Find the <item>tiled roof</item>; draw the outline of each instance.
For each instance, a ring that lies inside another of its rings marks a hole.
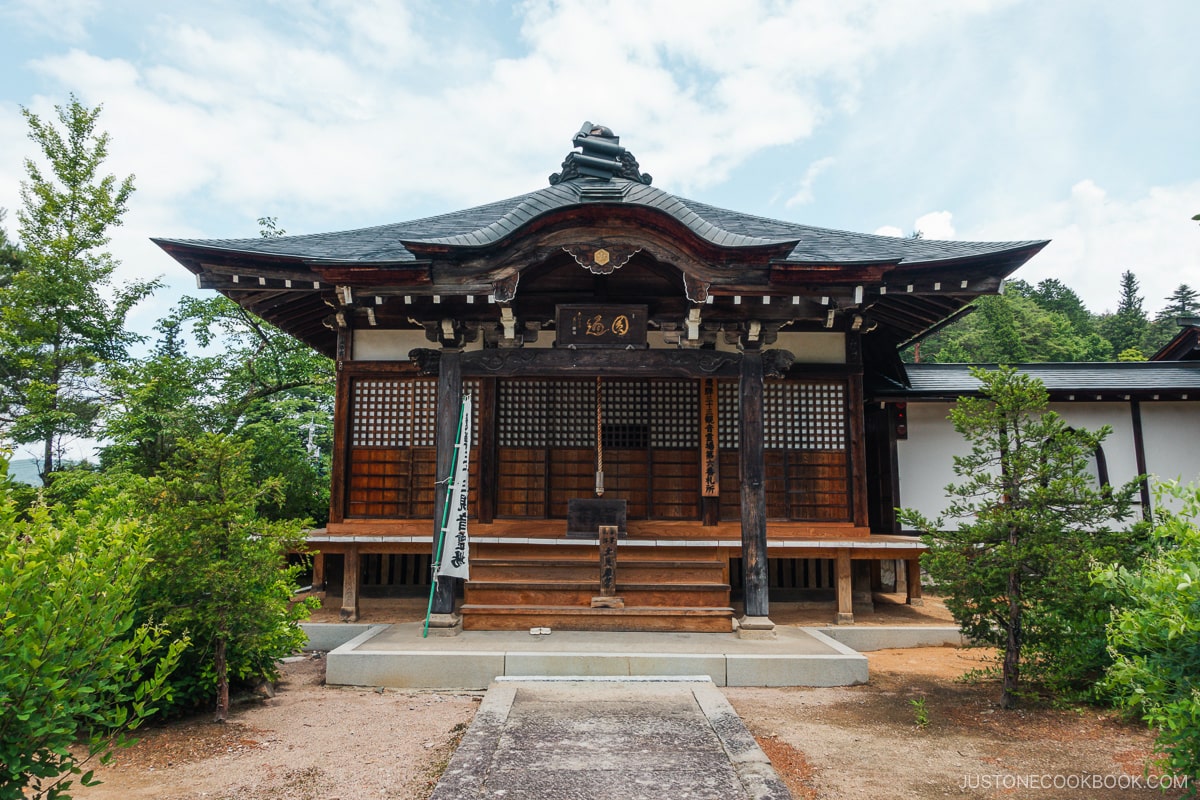
[[[1047,363],[1014,365],[1022,372],[1039,379],[1053,396],[1071,393],[1111,395],[1161,393],[1176,396],[1181,393],[1196,392],[1196,398],[1200,400],[1200,362],[1116,362],[1112,363]],[[952,398],[958,395],[977,393],[980,383],[969,374],[970,364],[906,364],[905,369],[911,386],[905,387],[891,379],[878,376],[870,389],[876,397],[939,398]],[[997,365],[977,365],[994,369]]]
[[[160,239],[156,241],[238,253],[292,257],[314,262],[401,263],[417,260],[405,244],[437,244],[466,248],[487,246],[496,243],[538,217],[571,206],[600,203],[651,208],[667,214],[705,240],[717,246],[737,248],[796,242],[786,261],[802,264],[927,263],[999,253],[1045,244],[1039,241],[985,243],[901,238],[833,230],[748,215],[681,198],[639,182],[614,177],[611,181],[573,179],[524,195],[478,207],[422,219],[348,231],[273,238],[224,239]],[[612,189],[591,200],[589,190],[600,186]]]

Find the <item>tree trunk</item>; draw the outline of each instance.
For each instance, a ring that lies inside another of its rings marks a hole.
[[[1008,575],[1008,614],[1007,636],[1003,664],[1003,691],[1001,701],[1002,708],[1009,709],[1014,708],[1018,702],[1017,692],[1019,680],[1021,644],[1022,635],[1021,588],[1019,569],[1011,568]]]
[[[53,445],[54,441],[53,434],[47,434],[43,442],[44,448],[41,479],[44,485],[49,483],[48,476],[54,471],[53,458]]]
[[[224,723],[227,718],[229,707],[229,685],[226,653],[227,643],[225,637],[218,637],[215,644],[214,665],[217,682],[217,690],[215,722]]]

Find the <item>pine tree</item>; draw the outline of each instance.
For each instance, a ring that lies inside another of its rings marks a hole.
[[[1081,631],[1105,604],[1085,595],[1083,577],[1093,559],[1103,562],[1128,560],[1126,537],[1107,529],[1111,521],[1127,518],[1137,483],[1101,488],[1090,477],[1088,461],[1109,430],[1094,433],[1072,428],[1048,407],[1048,395],[1041,382],[1009,367],[991,371],[976,367],[970,373],[980,381],[982,397],[960,397],[951,413],[951,421],[971,447],[970,454],[954,458],[954,472],[961,482],[947,487],[950,502],[942,517],[932,521],[910,509],[900,511],[905,524],[923,532],[930,550],[922,561],[946,597],[946,603],[970,640],[1002,649],[1003,708],[1017,704],[1023,668],[1037,665],[1056,682],[1070,682],[1081,667],[1094,669],[1104,654],[1102,621],[1085,641]]]
[[[1176,318],[1200,316],[1200,293],[1193,289],[1187,284],[1180,284],[1166,299],[1166,304],[1158,315],[1158,319],[1173,322]]]
[[[1131,350],[1136,350],[1146,356],[1150,330],[1150,321],[1145,311],[1138,281],[1132,271],[1125,271],[1121,277],[1120,299],[1115,313],[1102,318],[1102,332],[1112,345],[1112,355],[1114,359]]]

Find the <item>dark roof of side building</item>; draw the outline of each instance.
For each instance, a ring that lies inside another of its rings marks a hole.
[[[1200,361],[1192,362],[1046,363],[1013,365],[1022,372],[1042,381],[1052,398],[1082,401],[1092,400],[1147,399],[1200,399]],[[909,383],[908,387],[891,378],[876,375],[867,391],[879,400],[953,400],[959,396],[977,394],[981,383],[968,372],[973,365],[995,370],[996,365],[940,364],[906,364],[905,368]]]
[[[1157,352],[1150,357],[1150,361],[1187,361],[1200,360],[1200,317],[1184,317],[1176,319],[1181,328],[1180,332]]]

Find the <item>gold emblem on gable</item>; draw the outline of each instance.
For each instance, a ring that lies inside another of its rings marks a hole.
[[[609,251],[603,248],[595,250],[594,257],[594,262],[600,266],[604,266],[608,264],[610,260],[610,255]]]

